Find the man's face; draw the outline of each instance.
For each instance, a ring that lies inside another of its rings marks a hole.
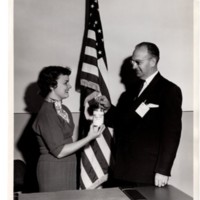
[[[136,72],[137,77],[144,80],[149,77],[152,73],[152,69],[151,62],[152,57],[148,54],[148,51],[146,47],[138,47],[140,48],[136,48],[133,53],[131,62],[133,66],[133,68]]]

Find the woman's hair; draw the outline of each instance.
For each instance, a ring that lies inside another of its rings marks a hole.
[[[49,93],[52,90],[50,89],[51,87],[56,88],[57,86],[57,80],[60,75],[68,75],[68,77],[71,73],[71,69],[69,67],[55,66],[47,66],[49,67],[44,67],[41,71],[39,75],[37,83],[39,87],[40,91],[39,93],[41,96],[45,98]]]

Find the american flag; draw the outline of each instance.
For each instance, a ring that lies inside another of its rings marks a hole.
[[[95,97],[97,93],[104,95],[110,100],[109,92],[107,86],[107,76],[108,72],[103,36],[103,32],[100,19],[98,0],[89,0],[88,9],[88,17],[86,29],[86,36],[83,45],[83,49],[82,60],[81,64],[79,68],[78,79],[80,86],[81,90],[81,94],[82,104],[87,101],[88,102]],[[112,159],[111,150],[112,137],[113,137],[112,129],[107,126],[102,135],[90,143],[89,145],[85,146],[83,152],[81,153],[80,168],[80,189],[91,189],[98,188],[103,182],[107,181],[110,165]],[[88,125],[88,123],[83,123],[84,127]],[[86,127],[84,130],[88,130]]]

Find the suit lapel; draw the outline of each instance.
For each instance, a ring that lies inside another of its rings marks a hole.
[[[153,79],[147,87],[146,89],[145,87],[145,89],[137,99],[139,99],[136,101],[140,102],[144,102],[151,94],[152,89],[156,88],[155,87],[155,86],[162,77],[159,72],[158,73]]]

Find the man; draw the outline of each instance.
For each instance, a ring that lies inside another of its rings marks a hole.
[[[181,107],[182,103],[182,96],[180,88],[176,85],[163,77],[161,75],[158,71],[157,66],[160,57],[158,48],[155,44],[147,42],[142,42],[136,46],[131,59],[132,66],[136,73],[136,75],[140,80],[133,88],[124,92],[121,96],[116,107],[110,105],[110,102],[103,96],[98,98],[99,103],[106,109],[108,110],[105,116],[106,121],[114,121],[115,136],[116,142],[116,160],[114,168],[114,178],[119,182],[118,186],[131,186],[155,185],[159,187],[165,186],[168,182],[172,166],[175,158],[181,135],[181,123],[182,111]],[[142,89],[140,82],[144,82]]]

